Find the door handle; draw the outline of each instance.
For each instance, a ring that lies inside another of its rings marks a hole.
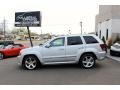
[[[61,50],[65,50],[63,49],[58,49]]]
[[[83,47],[79,48],[77,49],[83,49]]]

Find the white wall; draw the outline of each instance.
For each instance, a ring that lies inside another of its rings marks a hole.
[[[120,33],[120,19],[113,19],[112,22],[112,33]]]
[[[101,40],[104,35],[106,41],[106,32],[108,28],[108,40],[111,36],[112,30],[112,20],[107,20],[109,21],[105,21],[101,23],[98,23],[98,29],[97,27],[98,33],[99,38],[100,36],[99,37],[100,33],[100,29],[101,31]]]

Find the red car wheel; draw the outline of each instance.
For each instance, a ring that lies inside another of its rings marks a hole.
[[[1,61],[4,57],[3,53],[0,53],[0,59]]]

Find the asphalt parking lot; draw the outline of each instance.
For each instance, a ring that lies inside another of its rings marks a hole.
[[[0,84],[3,85],[39,85],[76,85],[100,85],[119,85],[120,83],[120,62],[116,61],[106,58],[104,61],[98,62],[97,63],[96,67],[95,67],[91,69],[83,69],[76,65],[60,65],[48,66],[44,66],[36,70],[25,70],[21,68],[22,67],[17,64],[17,60],[16,57],[12,57],[14,58],[8,58],[0,61]]]
[[[99,62],[97,62],[96,67],[95,67],[91,69],[83,69],[81,68],[77,65],[60,65],[42,66],[43,67],[36,69],[38,70],[25,70],[21,68],[22,67],[18,65],[17,58],[15,57],[10,57],[12,58],[8,58],[1,60],[0,61],[0,85],[120,85],[120,62],[107,58],[103,61]],[[22,44],[30,46],[30,45],[29,41],[22,41],[18,42],[14,42],[17,43],[22,43]],[[34,46],[35,45],[39,45],[40,42],[38,41],[33,41]]]

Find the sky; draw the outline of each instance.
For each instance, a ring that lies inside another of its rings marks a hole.
[[[99,12],[99,5],[113,5],[120,4],[120,1],[118,0],[0,0],[0,23],[5,17],[7,24],[7,25],[10,30],[13,28],[14,28],[14,24],[15,12],[19,12],[34,11],[40,11],[42,16],[42,23],[41,27],[30,27],[30,29],[32,32],[36,32],[39,34],[43,33],[60,34],[68,34],[69,30],[70,30],[72,34],[80,34],[81,32],[80,22],[82,22],[83,29],[83,33],[95,32],[95,17]]]

